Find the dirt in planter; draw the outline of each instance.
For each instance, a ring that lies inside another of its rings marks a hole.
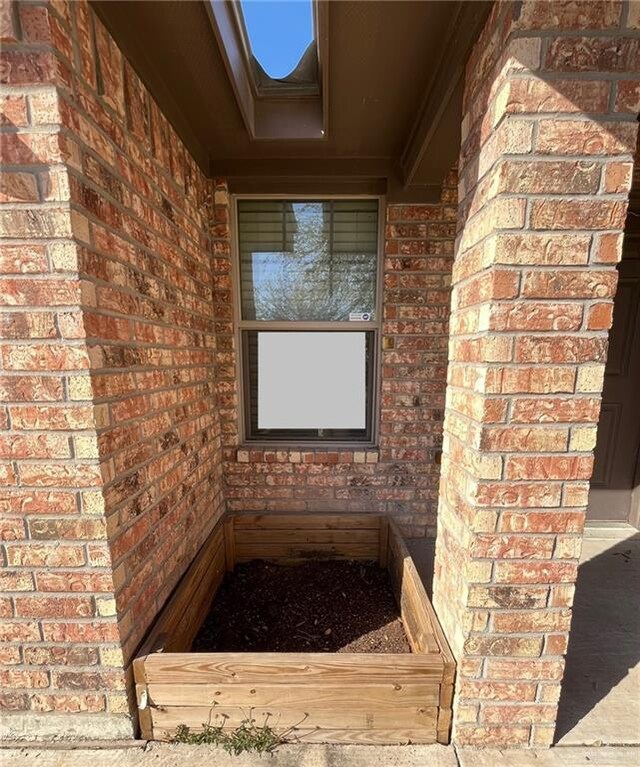
[[[407,653],[411,651],[391,588],[388,573],[375,562],[333,560],[307,562],[299,565],[283,566],[260,560],[237,565],[233,573],[227,574],[210,611],[193,643],[192,652],[318,652],[369,653]]]

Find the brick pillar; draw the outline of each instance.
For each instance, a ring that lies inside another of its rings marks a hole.
[[[115,589],[107,533],[97,441],[98,412],[94,411],[89,355],[81,307],[85,286],[79,275],[80,250],[76,237],[84,226],[70,202],[67,146],[61,123],[61,90],[69,76],[56,49],[70,50],[70,42],[63,32],[65,20],[43,5],[5,3],[1,11],[2,69],[2,154],[0,274],[1,369],[0,374],[0,509],[2,513],[2,602],[0,698],[4,737],[54,737],[67,734],[89,737],[131,737],[120,636],[115,610]]]
[[[458,744],[548,746],[553,738],[592,463],[609,329],[631,176],[640,86],[638,79],[638,7],[617,2],[496,3],[467,68],[461,153],[459,229],[453,279],[450,354],[433,601],[459,661],[453,736]]]
[[[12,2],[1,6],[2,160],[6,165],[2,188],[0,279],[0,509],[2,513],[0,661],[0,709],[9,709],[2,727],[4,737],[124,738],[134,733],[130,662],[149,626],[223,511],[219,404],[213,390],[226,342],[214,320],[227,321],[218,304],[225,285],[218,278],[213,296],[212,274],[211,213],[217,214],[216,257],[223,257],[226,232],[220,218],[227,202],[224,184],[218,181],[214,190],[87,2],[49,2]],[[220,333],[220,359],[216,360],[216,334]]]

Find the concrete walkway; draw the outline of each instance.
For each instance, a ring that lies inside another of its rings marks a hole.
[[[508,750],[486,749],[478,750],[462,749],[458,751],[459,767],[637,767],[640,763],[640,749],[633,747],[556,747],[548,750]],[[422,767],[428,767],[428,762],[424,762]]]
[[[560,702],[556,738],[560,745],[623,745],[640,744],[640,533],[629,526],[592,527],[587,528],[578,575],[566,667]]]
[[[634,767],[640,763],[640,749],[620,747],[587,748],[559,747],[544,751],[536,750],[458,749],[442,746],[325,746],[319,745],[283,746],[272,756],[261,757],[253,755],[230,756],[214,747],[160,744],[137,746],[104,749],[34,748],[0,750],[0,764],[4,767]]]
[[[558,728],[559,745],[549,750],[458,749],[442,746],[355,746],[291,745],[282,747],[272,756],[259,757],[254,755],[230,756],[212,747],[133,742],[117,748],[75,748],[66,743],[48,747],[5,748],[0,751],[0,767],[168,767],[640,767],[640,722],[640,534],[630,528],[590,528],[585,536]],[[432,568],[433,547],[422,545],[416,552],[427,586]]]

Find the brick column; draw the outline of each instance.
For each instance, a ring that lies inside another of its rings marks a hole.
[[[58,45],[69,53],[71,43],[64,33],[64,20],[42,5],[10,3],[2,7],[0,34],[2,41],[2,153],[0,279],[1,370],[0,375],[0,508],[2,512],[2,603],[0,699],[4,737],[54,737],[69,733],[87,737],[131,737],[133,730],[129,717],[119,630],[115,610],[115,586],[108,543],[97,436],[99,413],[94,409],[89,354],[81,306],[86,285],[80,278],[80,250],[75,236],[83,229],[82,219],[71,207],[69,188],[68,152],[61,122],[62,97],[59,88],[67,82],[68,72],[58,55]]]
[[[216,319],[226,320],[213,287],[211,213],[219,214],[227,198],[222,181],[213,188],[87,2],[5,2],[0,13],[3,154],[1,279],[0,410],[0,509],[3,513],[0,652],[0,709],[9,709],[2,727],[4,737],[120,738],[134,735],[130,662],[149,626],[223,511],[219,405],[214,388],[222,357],[216,361]],[[217,224],[216,256],[224,233]]]
[[[459,229],[453,279],[450,351],[443,462],[440,490],[434,602],[459,662],[453,736],[458,744],[547,746],[553,738],[592,463],[607,345],[636,136],[638,101],[638,8],[620,2],[497,3],[468,63],[461,152]]]

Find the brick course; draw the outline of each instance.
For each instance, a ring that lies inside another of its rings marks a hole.
[[[459,744],[549,746],[553,734],[590,478],[611,315],[635,146],[637,105],[618,113],[619,94],[630,93],[628,75],[610,77],[612,72],[637,72],[637,40],[626,33],[627,3],[549,3],[532,1],[497,3],[467,65],[462,142],[460,157],[460,211],[453,281],[450,354],[433,600],[459,662],[453,734]],[[582,29],[596,30],[599,35],[574,37]],[[565,78],[567,72],[579,73],[579,79]]]

